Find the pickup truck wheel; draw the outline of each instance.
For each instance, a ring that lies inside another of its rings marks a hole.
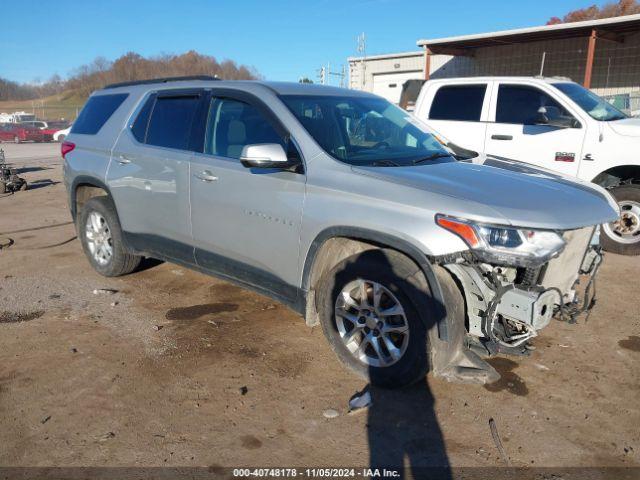
[[[87,201],[79,213],[77,227],[83,249],[93,268],[99,273],[108,277],[118,276],[130,273],[139,265],[142,257],[130,254],[125,250],[122,240],[122,234],[116,210],[111,200],[107,197],[93,197]]]
[[[621,215],[618,221],[602,225],[600,239],[602,245],[605,250],[614,253],[625,255],[640,255],[640,185],[623,185],[612,189],[611,193],[617,201],[620,207]]]
[[[410,384],[424,378],[429,369],[430,358],[426,324],[420,316],[418,306],[424,304],[424,299],[418,297],[431,294],[417,288],[411,280],[418,268],[411,260],[396,251],[379,249],[367,251],[343,260],[320,280],[318,309],[324,334],[340,360],[350,369],[375,385],[394,388]]]

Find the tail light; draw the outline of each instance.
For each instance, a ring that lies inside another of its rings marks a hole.
[[[61,145],[61,154],[63,159],[65,159],[66,154],[74,150],[76,146],[73,142],[64,141]]]

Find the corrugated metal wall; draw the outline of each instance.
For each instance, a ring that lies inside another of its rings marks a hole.
[[[431,59],[431,78],[447,78],[465,76],[533,76],[539,75],[567,77],[578,83],[583,83],[586,62],[588,38],[576,38],[575,39],[553,40],[487,47],[476,49],[473,57],[453,57],[445,55],[433,55]],[[607,98],[622,109],[636,111],[640,109],[640,32],[623,37],[625,42],[620,43],[602,39],[597,40],[591,87],[593,91]],[[364,63],[364,83],[362,79],[363,62],[356,59],[349,62],[349,88],[372,91],[374,75],[397,72],[416,71],[416,78],[424,78],[424,55],[411,56],[387,58],[369,58]]]

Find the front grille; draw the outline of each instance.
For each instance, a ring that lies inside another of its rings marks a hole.
[[[526,268],[519,268],[516,279],[516,284],[520,284],[524,286],[533,286],[537,285],[539,276],[540,276],[541,267],[528,267]]]

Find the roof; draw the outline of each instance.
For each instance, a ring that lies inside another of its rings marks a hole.
[[[244,80],[224,80],[200,77],[196,78],[181,77],[170,79],[163,78],[159,79],[151,79],[139,82],[132,82],[121,84],[110,85],[98,91],[102,94],[112,93],[116,91],[131,92],[144,92],[159,89],[219,88],[225,88],[241,90],[257,93],[266,89],[278,95],[312,95],[317,96],[321,95],[340,96],[373,96],[370,93],[325,85],[290,82],[254,81]]]
[[[423,51],[419,50],[419,51],[404,52],[398,53],[393,53],[373,55],[353,57],[348,57],[346,61],[352,62],[366,60],[381,60],[395,58],[411,57],[424,55]]]
[[[559,76],[551,76],[547,77],[543,76],[475,76],[473,77],[457,77],[447,78],[429,79],[430,83],[470,83],[498,81],[503,82],[537,81],[550,84],[567,83],[575,83],[570,78]]]
[[[432,53],[444,53],[448,49],[466,49],[543,40],[572,38],[589,36],[593,29],[603,32],[615,34],[622,34],[640,31],[640,14],[631,15],[595,20],[525,28],[477,34],[466,35],[436,39],[424,39],[418,40],[417,45],[423,47],[429,47]]]
[[[372,94],[361,91],[319,84],[315,84],[291,82],[274,82],[260,81],[259,84],[266,86],[280,95],[319,95],[342,96],[367,96],[365,97],[372,96]]]

